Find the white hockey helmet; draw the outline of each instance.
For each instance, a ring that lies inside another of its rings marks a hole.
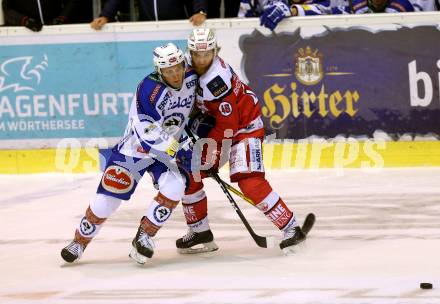
[[[154,65],[157,71],[161,74],[160,69],[170,67],[181,63],[184,61],[184,57],[183,53],[174,43],[168,43],[164,45],[156,48],[155,47],[153,54],[153,59]]]
[[[218,47],[217,46],[217,42],[214,30],[207,28],[201,28],[197,29],[194,29],[190,35],[187,41],[188,49],[191,51],[206,51],[213,50],[217,51]]]

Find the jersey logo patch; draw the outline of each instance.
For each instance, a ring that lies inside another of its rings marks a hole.
[[[156,206],[153,212],[153,215],[155,219],[158,223],[164,223],[170,216],[172,212],[172,210],[164,206],[159,205],[157,206]]]
[[[110,192],[115,193],[127,193],[133,188],[134,184],[133,178],[131,173],[126,169],[122,167],[113,165],[107,168],[105,172],[101,182],[104,189]]]
[[[81,221],[80,224],[80,229],[81,233],[85,236],[88,236],[92,234],[96,231],[96,225],[91,223],[87,220],[86,216],[84,216]]]
[[[219,109],[220,113],[224,116],[229,116],[232,112],[232,107],[230,103],[226,102],[222,102],[221,104],[220,102]]]
[[[219,96],[228,90],[228,86],[220,76],[216,76],[215,78],[210,81],[207,85],[207,87],[215,98]]]
[[[149,100],[150,100],[150,103],[154,103],[154,102],[161,87],[160,83],[159,85],[158,83],[155,88],[154,88]]]

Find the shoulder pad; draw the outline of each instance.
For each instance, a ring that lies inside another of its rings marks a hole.
[[[191,67],[187,67],[186,71],[185,72],[185,78],[187,78],[191,76],[196,75],[196,74],[195,70]]]
[[[156,72],[150,74],[146,77],[154,81],[160,82],[160,78],[158,73]]]
[[[161,82],[158,78],[158,74],[152,73],[143,80],[138,87],[137,94],[137,100],[144,102],[148,102],[152,104],[156,103],[164,90],[166,89],[166,85]]]
[[[228,91],[228,86],[224,81],[221,76],[217,76],[210,80],[206,85],[208,89],[214,97],[218,97],[224,93]]]

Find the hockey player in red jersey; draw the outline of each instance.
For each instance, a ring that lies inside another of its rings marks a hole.
[[[257,208],[262,211],[271,222],[278,228],[283,231],[283,239],[279,247],[288,252],[297,244],[304,241],[306,237],[299,226],[294,215],[282,199],[273,189],[265,177],[262,155],[262,143],[264,136],[264,126],[261,117],[261,111],[257,96],[252,92],[251,88],[242,82],[229,65],[222,60],[217,54],[219,49],[214,32],[210,29],[194,29],[189,38],[187,59],[195,70],[199,78],[196,100],[198,106],[204,114],[194,118],[190,128],[201,137],[206,137],[215,141],[217,147],[214,160],[203,149],[202,162],[211,160],[212,170],[217,170],[219,166],[220,151],[222,151],[222,142],[232,142],[229,154],[230,176],[231,182],[236,182],[244,195],[251,199]],[[213,240],[213,235],[210,229],[207,214],[207,198],[203,188],[203,182],[195,179],[193,173],[190,184],[183,198],[183,208],[189,229],[187,234],[176,241],[176,246],[181,253],[190,253],[217,250],[217,246]],[[208,133],[202,134],[201,130],[209,120],[216,122]],[[205,246],[202,248],[191,248],[201,244]]]

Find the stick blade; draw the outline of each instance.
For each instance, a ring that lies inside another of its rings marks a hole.
[[[310,232],[314,225],[316,218],[316,217],[313,213],[309,213],[306,217],[302,226],[301,229],[306,235]]]

